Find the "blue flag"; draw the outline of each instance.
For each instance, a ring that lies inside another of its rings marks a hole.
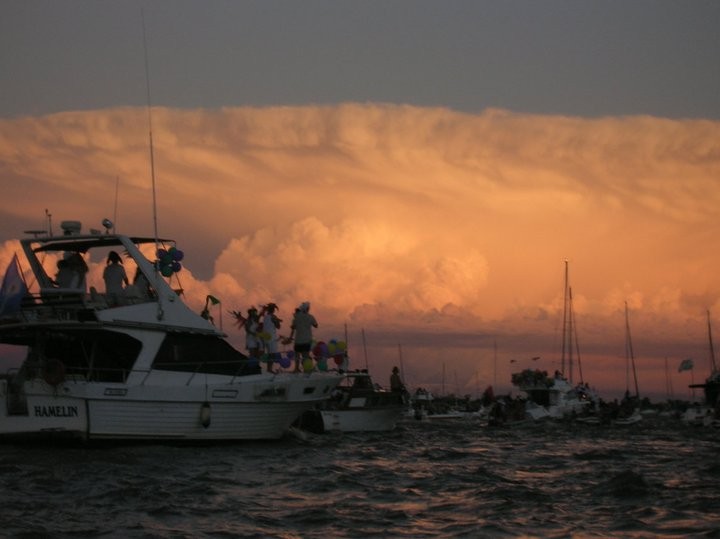
[[[19,268],[19,262],[15,254],[5,273],[0,290],[0,316],[10,315],[20,311],[22,300],[28,290]]]

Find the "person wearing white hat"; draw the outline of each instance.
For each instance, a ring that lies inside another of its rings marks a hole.
[[[300,371],[301,360],[309,358],[313,339],[312,330],[318,327],[318,323],[314,316],[309,313],[310,307],[310,302],[303,302],[295,311],[291,327],[290,340],[294,337],[295,367],[296,372]]]

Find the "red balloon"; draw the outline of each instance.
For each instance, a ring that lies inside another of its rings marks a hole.
[[[321,341],[316,343],[316,344],[313,348],[313,355],[317,358],[328,357],[328,348],[326,342]]]

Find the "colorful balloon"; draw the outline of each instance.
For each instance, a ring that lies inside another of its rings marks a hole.
[[[313,369],[313,360],[309,358],[306,358],[303,362],[303,369],[305,373],[310,373]]]

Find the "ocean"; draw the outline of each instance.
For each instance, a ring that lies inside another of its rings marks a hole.
[[[279,441],[212,445],[149,444],[105,444],[98,446],[54,446],[0,445],[1,496],[0,501],[0,535],[15,538],[199,538],[270,538],[397,537],[401,538],[484,537],[720,537],[720,430],[686,427],[677,420],[656,418],[628,427],[549,423],[521,424],[492,428],[471,420],[407,421],[390,433],[308,435],[307,439],[291,436]]]

